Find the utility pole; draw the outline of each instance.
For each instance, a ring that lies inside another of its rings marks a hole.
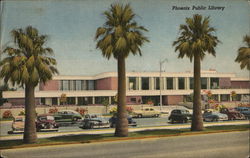
[[[159,64],[160,62],[160,79],[159,77],[160,85],[160,111],[162,111],[162,84],[163,86],[162,81],[162,65],[163,63],[168,61],[168,59],[166,58],[162,60],[160,60]]]

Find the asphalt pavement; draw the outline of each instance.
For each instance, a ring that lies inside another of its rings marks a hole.
[[[160,138],[149,139],[133,140],[124,141],[106,142],[99,143],[81,144],[67,145],[55,146],[39,147],[16,149],[10,149],[1,151],[4,158],[84,158],[145,158],[248,158],[249,154],[249,131],[242,132],[237,132],[197,135]]]

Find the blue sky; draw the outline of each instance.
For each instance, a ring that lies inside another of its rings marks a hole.
[[[185,18],[197,13],[211,18],[211,25],[217,29],[216,35],[222,42],[216,49],[217,55],[214,57],[208,54],[202,62],[202,69],[206,70],[212,68],[220,72],[234,72],[241,76],[248,77],[248,71],[239,69],[239,64],[234,62],[236,57],[238,48],[242,45],[243,36],[250,33],[250,4],[245,0],[171,0],[137,0],[135,1],[121,1],[125,4],[129,2],[137,15],[135,20],[150,31],[144,34],[149,38],[150,43],[146,43],[142,48],[142,56],[129,56],[126,61],[126,65],[127,71],[159,71],[159,62],[161,59],[168,58],[168,62],[163,65],[163,69],[168,72],[181,72],[193,69],[193,63],[190,63],[189,59],[178,59],[173,47],[172,43],[178,36],[179,25],[185,23]],[[2,8],[1,27],[1,43],[2,45],[11,40],[9,32],[13,29],[20,28],[24,28],[29,25],[36,27],[41,33],[49,35],[49,39],[47,46],[53,48],[58,63],[57,67],[61,75],[90,75],[102,72],[117,71],[117,62],[113,59],[108,60],[102,57],[101,52],[95,48],[96,43],[94,37],[96,29],[104,23],[104,16],[101,14],[109,8],[111,4],[118,1],[110,0],[46,0],[42,1],[24,0],[1,1]],[[210,6],[221,6],[226,8],[223,11],[219,10],[192,10],[192,6],[203,6],[207,7]],[[183,7],[188,6],[191,10],[172,10],[173,6]]]

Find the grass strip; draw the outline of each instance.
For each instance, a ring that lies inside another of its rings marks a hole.
[[[124,140],[139,139],[149,138],[166,137],[170,136],[191,135],[201,134],[218,133],[222,132],[241,131],[245,131],[250,129],[249,125],[227,125],[225,126],[215,126],[207,127],[202,131],[190,131],[190,129],[167,129],[151,130],[132,132],[130,132],[128,137],[116,137],[112,134],[98,134],[92,135],[88,134],[72,135],[64,136],[60,136],[48,138],[44,138],[38,139],[37,143],[33,144],[23,144],[22,140],[6,140],[0,141],[0,149],[10,149],[14,148],[33,147],[43,146],[54,145],[77,144],[82,143],[101,142],[114,141]]]

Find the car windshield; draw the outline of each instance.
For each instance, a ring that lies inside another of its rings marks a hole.
[[[182,113],[185,114],[189,114],[189,111],[187,110],[183,110]]]
[[[43,117],[39,117],[39,120],[43,121],[50,120],[54,120],[54,117],[52,116],[41,116]]]
[[[24,118],[15,118],[15,122],[23,122],[24,120]]]

